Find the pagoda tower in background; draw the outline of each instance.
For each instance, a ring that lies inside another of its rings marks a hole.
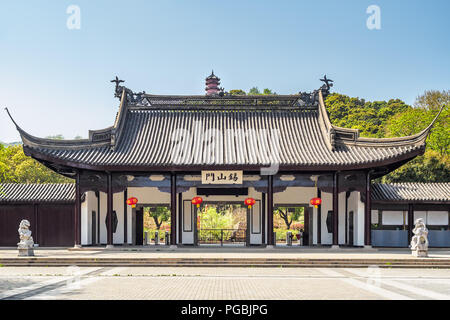
[[[221,93],[221,88],[219,88],[220,82],[220,78],[219,78],[215,75],[214,74],[213,70],[210,76],[209,76],[205,79],[206,83],[206,89],[205,87],[206,95],[219,95],[220,91]]]

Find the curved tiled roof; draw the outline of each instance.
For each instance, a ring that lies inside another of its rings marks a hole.
[[[201,165],[209,164],[228,165],[268,165],[273,162],[281,165],[338,165],[370,163],[393,158],[418,149],[420,146],[412,145],[388,148],[376,148],[345,145],[338,145],[333,152],[328,148],[318,123],[318,112],[313,110],[293,112],[285,111],[264,112],[260,111],[175,111],[138,109],[129,111],[128,118],[122,134],[121,142],[114,150],[107,146],[69,150],[50,148],[39,148],[39,153],[64,160],[94,165],[106,165],[110,164],[136,166]]]
[[[360,138],[358,130],[341,128],[332,125],[326,112],[321,90],[312,98],[305,94],[288,96],[252,96],[212,98],[203,96],[166,96],[144,95],[140,102],[128,102],[125,89],[122,94],[121,103],[114,126],[103,130],[91,131],[89,139],[82,140],[58,141],[34,137],[17,126],[23,140],[25,153],[39,160],[68,167],[107,170],[123,170],[182,169],[197,168],[207,165],[211,168],[237,166],[243,169],[279,163],[280,169],[295,170],[339,170],[377,167],[411,159],[424,151],[426,138],[431,125],[420,133],[409,137],[385,139]]]
[[[374,184],[372,188],[372,200],[377,201],[427,201],[446,202],[450,202],[450,183],[417,183],[411,182],[409,183],[377,184]]]
[[[49,184],[29,184],[7,183],[0,183],[0,202],[71,202],[75,201],[75,184],[66,183],[56,184],[51,183]]]

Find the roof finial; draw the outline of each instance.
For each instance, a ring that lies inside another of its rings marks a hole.
[[[115,97],[120,98],[122,93],[122,86],[118,85],[121,83],[125,82],[124,80],[120,80],[117,75],[114,79],[109,82],[115,83]]]
[[[335,81],[332,80],[327,78],[325,73],[323,78],[319,80],[325,83],[327,91],[328,89],[328,92],[333,85],[333,82]]]

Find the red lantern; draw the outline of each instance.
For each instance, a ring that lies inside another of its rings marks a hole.
[[[319,198],[315,197],[317,198],[313,198],[310,200],[310,204],[312,205],[316,208],[318,208],[319,204],[320,206],[322,201],[321,198]]]
[[[255,199],[251,198],[247,198],[246,200],[245,198],[244,204],[245,202],[245,206],[246,204],[250,210],[252,206],[256,203]]]
[[[126,201],[127,205],[129,205],[133,208],[135,208],[137,203],[138,203],[138,199],[135,197],[130,197],[132,198],[128,198]]]
[[[200,197],[195,197],[191,200],[192,204],[193,204],[197,206],[197,208],[199,208],[201,203],[203,202],[203,199]]]

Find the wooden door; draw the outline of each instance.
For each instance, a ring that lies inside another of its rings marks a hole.
[[[138,245],[143,245],[143,208],[138,208],[140,209],[136,209],[136,233],[135,231],[136,239],[135,244]]]

